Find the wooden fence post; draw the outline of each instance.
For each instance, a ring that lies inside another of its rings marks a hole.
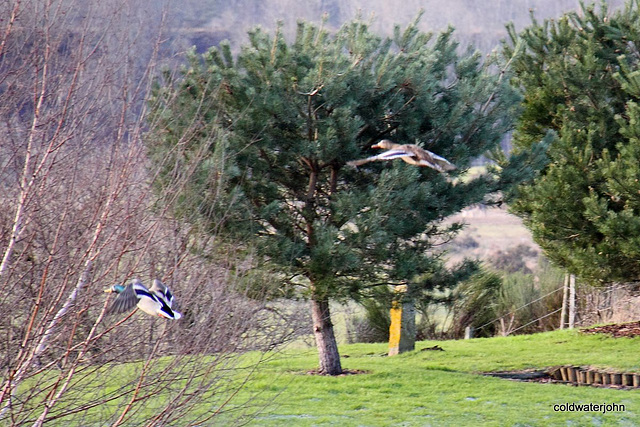
[[[567,310],[567,305],[569,294],[569,275],[570,274],[566,273],[564,278],[563,289],[563,295],[561,315],[560,324],[560,329],[564,329],[566,324]]]
[[[390,315],[391,319],[389,342],[389,351],[388,355],[391,356],[405,352],[415,350],[415,344],[416,331],[415,320],[415,310],[414,301],[406,297],[407,285],[396,286],[396,297],[392,304]]]
[[[467,326],[465,329],[465,334],[464,339],[469,339],[473,338],[473,334],[474,330],[471,326]]]
[[[575,275],[571,274],[569,280],[569,292],[570,296],[569,303],[569,329],[573,329],[575,324],[576,310],[576,298],[575,279]]]

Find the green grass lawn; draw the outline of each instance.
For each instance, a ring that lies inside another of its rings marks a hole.
[[[240,359],[238,369],[233,366],[207,393],[207,398],[191,408],[182,425],[191,425],[185,420],[211,415],[231,395],[236,402],[222,408],[222,412],[199,426],[236,425],[243,421],[252,426],[499,426],[581,426],[640,425],[640,390],[622,390],[552,384],[518,382],[480,375],[481,372],[548,367],[568,364],[616,369],[628,372],[640,372],[640,338],[611,338],[600,335],[584,335],[576,331],[558,331],[548,333],[510,337],[418,343],[417,351],[393,357],[386,357],[386,344],[340,345],[344,369],[366,371],[362,374],[331,377],[306,374],[318,366],[316,348],[294,348],[266,355],[248,353]],[[132,363],[99,367],[78,379],[80,385],[71,388],[77,391],[66,399],[70,408],[81,407],[98,393],[105,395],[136,380],[141,363]],[[121,398],[79,413],[77,419],[59,419],[46,424],[52,426],[84,425],[89,426],[110,425],[128,399]],[[623,404],[626,410],[615,412],[555,412],[554,404]],[[163,407],[171,397],[164,392],[136,409],[135,425],[145,425],[156,407]],[[253,369],[259,357],[265,357],[238,394],[231,394]],[[200,366],[213,362],[213,356],[194,356],[188,359]],[[36,383],[34,379],[24,385],[23,398]],[[445,351],[419,351],[437,344]],[[167,357],[155,364],[160,368],[174,359]],[[38,378],[45,384],[49,374]],[[177,391],[181,386],[179,380],[174,386]],[[188,361],[180,358],[180,366]],[[246,416],[257,412],[257,417]],[[184,365],[185,373],[191,368]]]
[[[488,371],[546,367],[564,364],[588,365],[640,372],[640,339],[614,339],[602,336],[584,335],[574,331],[559,331],[550,333],[514,337],[437,342],[446,351],[419,351],[437,343],[433,342],[418,342],[418,351],[393,357],[383,357],[386,345],[341,345],[344,369],[365,370],[366,374],[331,377],[309,375],[304,372],[316,367],[316,351],[312,349],[284,352],[271,360],[249,384],[247,392],[260,393],[263,398],[274,396],[272,405],[266,408],[251,424],[258,426],[294,425],[299,426],[333,425],[362,426],[414,425],[418,426],[465,425],[511,426],[564,425],[576,426],[589,425],[640,425],[640,391],[517,382],[477,374]],[[571,402],[625,405],[625,412],[555,412],[552,406]]]

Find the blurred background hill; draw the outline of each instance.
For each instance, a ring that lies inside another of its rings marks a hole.
[[[518,30],[529,24],[531,11],[538,20],[560,16],[563,12],[578,9],[580,1],[576,0],[503,0],[493,1],[459,0],[442,1],[438,0],[367,0],[311,0],[302,2],[293,0],[195,0],[172,3],[168,21],[172,37],[176,37],[181,46],[195,46],[200,53],[228,38],[235,49],[246,40],[246,31],[257,25],[272,29],[277,21],[283,21],[286,34],[293,34],[297,20],[320,21],[323,15],[327,14],[327,24],[334,29],[343,23],[359,16],[367,20],[371,19],[373,28],[380,34],[390,35],[395,24],[405,25],[414,19],[420,10],[425,10],[420,25],[422,30],[435,32],[451,25],[456,28],[457,37],[462,45],[472,45],[484,52],[490,52],[506,35],[505,24],[512,21]],[[610,9],[619,7],[624,3],[620,0],[609,0]]]

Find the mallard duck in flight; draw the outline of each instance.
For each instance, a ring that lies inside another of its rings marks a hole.
[[[386,139],[372,145],[372,148],[378,148],[387,150],[381,154],[358,160],[346,163],[352,166],[359,166],[369,162],[376,161],[390,160],[399,158],[408,163],[413,165],[430,167],[440,172],[451,171],[457,167],[444,158],[435,154],[416,145],[410,144],[403,145],[394,143]]]
[[[107,309],[107,314],[122,313],[129,311],[136,306],[144,312],[153,316],[158,316],[163,318],[176,320],[182,318],[181,314],[171,308],[174,300],[173,296],[168,287],[163,284],[160,280],[155,279],[151,288],[147,289],[139,279],[133,279],[131,283],[125,286],[120,284],[112,286],[103,291],[107,293],[114,293],[118,294],[112,305]]]

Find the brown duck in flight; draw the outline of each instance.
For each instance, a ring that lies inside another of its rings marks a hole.
[[[399,158],[408,163],[419,166],[426,166],[434,169],[440,172],[451,171],[457,167],[444,158],[435,154],[416,145],[410,144],[403,145],[394,143],[386,139],[372,145],[372,148],[379,148],[387,150],[381,154],[347,163],[352,166],[359,166],[372,161],[379,161],[390,160]]]

